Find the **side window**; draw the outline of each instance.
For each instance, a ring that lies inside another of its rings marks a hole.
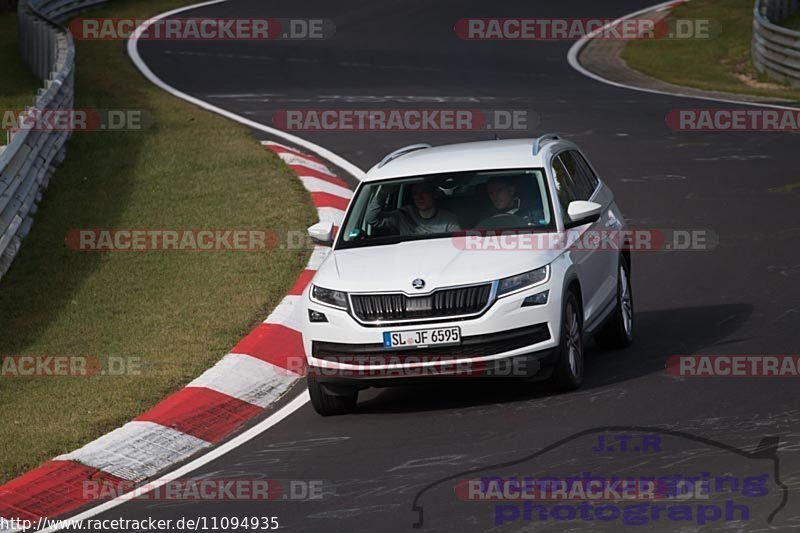
[[[578,159],[579,155],[575,151],[562,152],[558,157],[562,162],[569,174],[574,184],[576,195],[578,200],[588,200],[595,189],[588,174],[584,170]]]
[[[584,156],[579,152],[574,152],[576,157],[583,168],[584,172],[588,177],[594,190],[599,184],[599,179],[591,168],[588,162]]]
[[[552,158],[552,166],[555,178],[554,182],[557,190],[557,196],[562,208],[562,212],[565,220],[568,220],[567,215],[568,204],[577,199],[573,184],[568,172],[558,157]]]

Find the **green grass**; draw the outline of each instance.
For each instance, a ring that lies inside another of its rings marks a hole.
[[[131,64],[121,42],[78,42],[77,108],[143,109],[153,114],[149,132],[76,133],[68,146],[68,156],[50,182],[31,232],[7,275],[0,282],[0,354],[74,355],[142,358],[142,375],[45,378],[0,378],[0,482],[6,481],[63,452],[70,451],[115,428],[149,408],[215,363],[281,300],[307,262],[309,250],[258,252],[76,252],[64,245],[67,231],[77,228],[279,228],[304,230],[317,216],[302,185],[283,163],[260,146],[245,128],[173,98],[145,80]],[[87,16],[142,18],[192,1],[188,0],[122,0]]]
[[[32,105],[38,88],[44,84],[38,80],[23,61],[19,53],[18,42],[17,19],[15,13],[0,11],[0,119],[6,111],[19,110],[26,106]],[[0,146],[6,145],[6,128],[0,125]]]
[[[628,65],[650,76],[672,83],[701,89],[789,99],[800,99],[800,91],[794,90],[788,86],[768,79],[755,71],[750,56],[753,0],[693,0],[674,9],[669,15],[669,19],[708,19],[719,31],[710,39],[632,41],[627,44],[621,56]]]

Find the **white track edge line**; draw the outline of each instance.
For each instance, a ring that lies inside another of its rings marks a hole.
[[[309,392],[305,391],[275,413],[252,428],[195,459],[183,466],[153,481],[148,482],[140,494],[145,494],[169,482],[182,477],[249,441],[286,418],[309,401]],[[125,503],[138,501],[124,494],[112,500],[104,503],[71,517],[63,519],[68,522],[87,519]],[[39,532],[51,532],[60,530],[69,525],[65,523],[62,527],[52,526]]]
[[[605,31],[611,27],[623,21],[657,9],[662,9],[674,4],[674,0],[660,3],[623,16],[611,22],[583,37],[570,47],[567,56],[568,61],[571,67],[585,76],[599,82],[620,88],[649,93],[682,98],[687,98],[756,107],[798,111],[800,107],[785,105],[743,101],[707,96],[687,94],[678,92],[672,92],[629,85],[605,78],[585,68],[578,59],[580,52],[595,36]]]
[[[206,110],[210,111],[247,126],[282,138],[311,151],[346,171],[360,181],[364,178],[365,172],[341,156],[321,146],[302,138],[257,122],[241,116],[180,91],[169,85],[153,73],[140,56],[138,49],[138,41],[145,30],[155,22],[179,13],[216,4],[227,2],[229,0],[213,0],[180,8],[163,13],[149,19],[138,27],[127,42],[127,51],[134,64],[138,69],[150,82],[169,93]]]
[[[171,87],[153,73],[142,59],[138,51],[138,41],[142,33],[156,21],[185,11],[216,4],[223,3],[229,0],[212,0],[206,2],[184,7],[160,14],[149,19],[134,32],[127,44],[128,53],[135,65],[150,82],[167,92],[197,106],[258,130],[286,139],[313,152],[348,172],[359,180],[363,180],[364,171],[333,152],[304,139],[250,120],[196,98]],[[212,449],[181,467],[147,484],[148,492],[199,468],[245,443],[277,424],[311,400],[306,390],[276,412],[252,428],[232,439]],[[124,495],[68,518],[73,521],[88,519],[132,500]],[[52,526],[40,531],[45,532],[59,531],[64,527]]]
[[[229,0],[212,0],[204,3],[187,6],[158,15],[148,20],[136,30],[127,44],[128,53],[135,65],[145,77],[155,85],[173,95],[197,106],[258,130],[277,136],[310,150],[350,173],[358,180],[362,180],[365,172],[333,152],[309,141],[240,116],[175,89],[156,76],[143,61],[138,51],[138,40],[142,33],[154,22],[182,12],[211,5],[227,2]],[[274,414],[238,436],[212,449],[183,466],[156,480],[148,483],[148,492],[197,469],[249,441],[280,422],[309,401],[308,391],[304,391]],[[577,59],[581,50],[595,35],[622,21],[661,7],[673,4],[675,0],[670,0],[621,17],[581,39],[570,48],[567,58],[571,66],[580,73],[599,82],[614,86],[638,91],[677,97],[690,98],[762,107],[796,110],[796,107],[731,100],[669,92],[632,86],[608,80],[584,68]],[[86,519],[133,500],[124,495],[68,518],[72,521]],[[54,526],[40,531],[45,532],[57,531],[63,528]]]

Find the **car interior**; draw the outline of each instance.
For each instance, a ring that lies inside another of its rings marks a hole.
[[[445,177],[437,180],[435,191],[437,206],[455,214],[462,229],[516,227],[521,225],[517,216],[502,217],[505,223],[501,222],[497,225],[487,223],[497,213],[489,197],[486,185],[493,174],[476,173],[466,177],[462,175]],[[503,175],[514,186],[516,195],[520,200],[520,212],[532,212],[541,214],[533,224],[542,225],[549,223],[549,216],[546,211],[538,181],[529,174]],[[413,200],[410,190],[410,184],[403,184],[395,194],[387,196],[385,209],[392,209],[392,207],[413,206]]]

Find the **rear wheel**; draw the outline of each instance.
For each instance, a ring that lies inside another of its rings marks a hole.
[[[307,383],[312,405],[317,413],[323,416],[327,416],[345,414],[352,412],[356,407],[358,395],[358,388],[335,385],[325,385],[319,382],[312,374],[307,375]]]
[[[616,307],[610,320],[595,336],[595,341],[600,348],[613,349],[626,348],[632,344],[633,338],[634,313],[632,289],[630,281],[630,269],[625,257],[620,257],[620,263],[618,268],[617,301]]]
[[[582,326],[582,318],[577,298],[574,292],[570,290],[565,294],[558,357],[550,379],[551,385],[558,390],[564,391],[577,389],[582,384],[583,378],[584,356]]]

